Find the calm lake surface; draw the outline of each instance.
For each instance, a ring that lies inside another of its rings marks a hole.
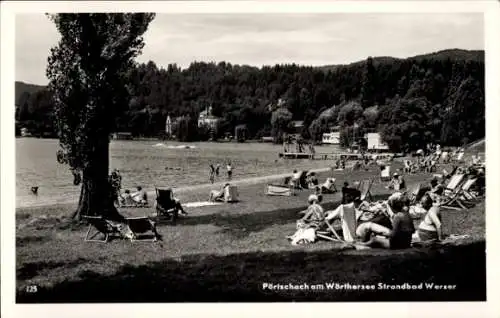
[[[332,164],[332,161],[314,160],[283,160],[278,158],[278,153],[282,151],[282,146],[266,143],[214,143],[208,142],[190,143],[151,141],[114,141],[110,142],[110,169],[115,168],[119,169],[123,179],[121,188],[133,190],[139,184],[148,191],[154,190],[155,186],[162,187],[168,186],[177,188],[208,183],[209,164],[221,163],[221,175],[217,181],[224,180],[226,175],[225,162],[231,161],[233,168],[233,180],[250,178],[290,172],[294,169],[309,169],[326,167]],[[56,153],[58,146],[58,139],[16,138],[16,207],[24,207],[76,202],[78,198],[80,187],[72,184],[72,176],[67,166],[56,163]],[[317,146],[316,152],[339,151],[338,146]],[[38,196],[32,195],[29,189],[33,186],[39,186]],[[184,145],[192,147],[192,149],[175,148]]]

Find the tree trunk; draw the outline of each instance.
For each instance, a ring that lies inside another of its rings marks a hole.
[[[81,191],[78,206],[72,217],[79,220],[83,216],[102,216],[112,220],[121,221],[125,218],[120,215],[115,206],[110,185],[108,181],[109,157],[109,138],[106,136],[97,141],[92,155],[87,166],[83,171],[83,176],[81,186]]]

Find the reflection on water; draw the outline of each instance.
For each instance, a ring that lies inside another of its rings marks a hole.
[[[147,190],[154,190],[154,186],[173,186],[178,187],[208,183],[209,169],[209,164],[221,163],[221,173],[220,180],[225,177],[225,163],[230,160],[233,167],[233,179],[238,179],[284,173],[288,172],[295,168],[300,169],[309,169],[327,166],[330,162],[319,160],[286,160],[278,159],[278,153],[282,150],[280,145],[261,143],[211,143],[205,142],[184,144],[179,142],[137,141],[113,141],[110,145],[110,167],[119,169],[123,178],[123,188],[132,188],[140,184]],[[79,187],[72,185],[72,176],[67,166],[58,164],[56,160],[56,152],[58,148],[58,139],[16,138],[16,203],[18,207],[72,202],[78,199]],[[322,146],[316,150],[323,152],[339,150],[334,146]],[[39,186],[39,193],[36,197],[30,193],[31,186]],[[190,149],[186,149],[181,145],[188,145]]]

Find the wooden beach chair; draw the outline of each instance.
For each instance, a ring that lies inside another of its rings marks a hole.
[[[386,165],[382,171],[381,170],[380,179],[382,181],[390,181],[391,177],[390,172],[391,174],[391,167],[390,165]]]
[[[472,204],[476,203],[480,200],[479,199],[471,189],[476,182],[478,178],[472,178],[474,179],[469,179],[464,182],[460,190],[461,191],[461,195],[460,199],[467,203],[471,203]]]
[[[132,217],[130,218],[125,218],[131,235],[129,237],[131,241],[141,240],[139,241],[154,241],[152,242],[158,241],[161,237],[156,228],[156,223],[148,217]],[[153,236],[151,239],[141,239],[143,234],[148,232],[151,232]]]
[[[446,209],[450,209],[459,210],[466,209],[468,208],[465,203],[461,198],[462,194],[461,191],[460,186],[463,182],[464,174],[457,174],[453,176],[444,190],[443,194],[440,198],[440,206]]]
[[[155,188],[156,192],[156,213],[158,217],[163,216],[172,216],[177,208],[176,203],[173,196],[173,192],[171,188]]]
[[[408,192],[408,197],[410,201],[410,205],[413,205],[417,203],[420,198],[420,193],[421,187],[422,189],[421,183],[419,183],[415,185],[412,190]]]
[[[236,186],[232,185],[228,185],[230,186],[225,187],[224,192],[224,201],[227,202],[237,202],[239,194]]]
[[[88,230],[84,239],[84,241],[100,242],[107,243],[110,238],[116,237],[121,238],[122,236],[119,228],[101,216],[81,216],[89,225]],[[102,234],[103,236],[100,240],[95,238],[98,234]]]
[[[316,236],[327,240],[336,241],[342,241],[348,243],[352,243],[355,241],[356,235],[357,222],[355,209],[353,204],[343,204],[340,206],[342,210],[340,221],[341,223],[342,232],[342,236],[339,235],[331,223],[327,220],[325,220],[326,229],[316,231]]]
[[[370,191],[373,183],[373,180],[371,179],[366,179],[368,180],[363,180],[361,185],[360,186],[361,195],[360,197],[361,201],[370,200],[368,201],[373,201],[373,199]]]

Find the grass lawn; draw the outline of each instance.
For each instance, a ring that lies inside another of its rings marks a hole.
[[[158,228],[164,239],[158,243],[122,240],[114,240],[106,244],[83,241],[87,226],[71,223],[66,217],[76,207],[69,205],[17,210],[16,250],[17,302],[154,302],[259,301],[374,301],[423,301],[486,300],[485,211],[484,202],[466,211],[443,210],[444,234],[467,234],[471,237],[457,245],[408,249],[404,251],[368,250],[343,250],[338,243],[320,242],[305,246],[291,246],[285,237],[295,231],[297,212],[305,208],[309,191],[304,191],[293,197],[270,197],[264,195],[264,183],[239,187],[241,203],[189,209],[189,216],[179,220],[176,226],[161,221]],[[320,288],[331,282],[355,284],[375,284],[431,283],[457,286],[450,290],[436,290],[429,288],[414,291],[310,289],[315,283]],[[350,172],[335,172],[339,189],[343,182],[378,177],[378,170]],[[308,284],[309,290],[287,290],[269,291],[262,288],[262,283],[283,284]],[[207,199],[208,193],[192,191],[179,195],[184,202]],[[386,197],[390,192],[377,179],[371,190],[376,199]],[[324,195],[324,207],[329,210],[339,204],[340,194]],[[123,214],[131,216],[151,215],[154,209],[123,209]],[[427,174],[405,176],[409,185],[429,180]],[[27,286],[37,285],[37,293],[27,293]],[[322,181],[329,173],[319,175]]]

